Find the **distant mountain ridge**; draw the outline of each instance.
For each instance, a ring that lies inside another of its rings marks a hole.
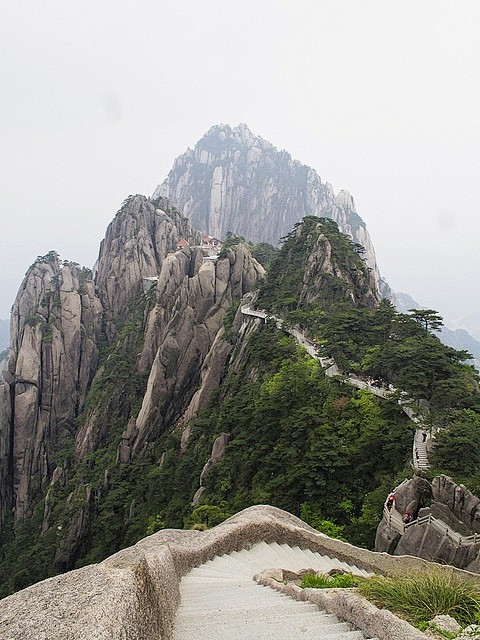
[[[182,210],[196,228],[223,239],[229,231],[254,242],[267,242],[276,245],[282,237],[289,233],[293,225],[306,216],[311,215],[333,219],[342,231],[364,248],[364,259],[374,273],[379,289],[384,297],[392,297],[392,292],[380,275],[372,242],[364,222],[356,211],[352,196],[345,190],[335,195],[331,184],[322,182],[320,177],[314,169],[292,158],[288,152],[278,150],[269,142],[251,132],[247,125],[241,124],[236,127],[222,124],[212,127],[195,146],[177,158],[167,177],[155,190],[153,197],[165,196]]]
[[[454,329],[460,329],[466,331],[473,336],[476,340],[480,340],[480,316],[474,312],[473,312],[454,319],[450,323]]]
[[[444,344],[458,350],[465,350],[473,356],[473,363],[476,368],[480,370],[480,342],[473,337],[470,333],[463,329],[459,328],[451,328],[444,326],[438,335]],[[424,308],[409,295],[402,292],[395,292],[397,309],[404,314],[410,309],[419,309]]]
[[[156,188],[153,197],[165,196],[182,210],[196,228],[219,238],[224,238],[229,231],[254,242],[268,242],[274,245],[290,232],[291,227],[305,216],[312,215],[334,219],[342,231],[365,249],[362,255],[367,265],[373,271],[381,296],[392,300],[400,311],[405,312],[410,308],[420,308],[407,294],[397,294],[406,301],[399,300],[381,275],[376,260],[374,247],[365,223],[356,211],[354,201],[349,192],[344,190],[335,195],[331,184],[323,181],[314,169],[294,159],[287,151],[279,150],[271,143],[252,133],[246,124],[240,124],[236,127],[221,124],[212,127],[194,146],[176,159],[166,179]],[[454,330],[445,327],[440,335],[444,343],[457,349],[466,350],[474,356],[475,366],[480,367],[480,343],[466,331],[460,319]]]

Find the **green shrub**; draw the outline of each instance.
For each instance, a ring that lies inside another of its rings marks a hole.
[[[151,535],[162,529],[166,528],[165,522],[161,516],[159,514],[152,516],[151,515],[148,519],[146,533],[146,535]]]
[[[400,614],[415,624],[430,620],[437,615],[450,615],[463,625],[474,623],[480,611],[480,583],[466,578],[452,571],[435,571],[412,572],[404,575],[391,577],[375,576],[370,579],[362,581],[359,588],[360,593],[379,606]]]
[[[220,523],[229,517],[229,514],[225,512],[218,505],[201,505],[193,510],[186,524],[187,528],[200,530],[200,529],[197,525],[201,525],[201,530],[202,530],[213,527]]]

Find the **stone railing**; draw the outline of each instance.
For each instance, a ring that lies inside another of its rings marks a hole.
[[[404,525],[406,530],[413,526],[418,526],[426,524],[430,524],[441,533],[442,533],[454,543],[458,546],[480,543],[480,534],[475,533],[468,536],[464,536],[450,528],[446,523],[430,514],[427,514]]]
[[[216,556],[246,548],[259,541],[285,543],[311,549],[373,572],[390,575],[422,568],[431,564],[422,559],[409,556],[397,557],[370,551],[328,537],[316,531],[291,514],[270,506],[255,506],[247,509],[208,531],[163,530],[114,555],[99,564],[87,566],[41,582],[2,600],[0,604],[0,640],[144,640],[171,640],[173,621],[180,599],[180,579],[194,567]]]
[[[418,433],[422,432],[423,419],[420,413],[413,408],[414,401],[405,392],[401,392],[392,385],[387,387],[376,385],[370,380],[365,380],[353,374],[343,374],[333,359],[319,356],[317,352],[317,346],[302,333],[298,328],[286,326],[282,319],[263,310],[254,309],[249,305],[245,305],[240,308],[243,315],[261,319],[264,321],[271,320],[275,321],[277,327],[292,335],[300,345],[304,347],[309,355],[320,362],[326,376],[331,377],[340,377],[348,384],[360,389],[366,389],[375,395],[384,399],[397,395],[397,402],[409,419],[416,424],[417,430],[414,438],[413,451],[413,467],[418,468],[429,468],[428,459],[426,455],[426,446],[424,450],[418,443]],[[421,448],[423,456],[418,456]],[[428,412],[428,406],[423,408]]]
[[[402,535],[409,529],[416,526],[429,525],[433,526],[436,530],[443,534],[458,546],[463,546],[480,543],[480,534],[476,533],[468,536],[464,536],[452,529],[443,521],[437,518],[431,514],[427,514],[408,523],[404,523],[400,514],[394,508],[389,510],[387,506],[388,496],[384,504],[383,513],[384,517],[391,527]],[[411,481],[405,478],[391,493],[395,494],[404,484]]]

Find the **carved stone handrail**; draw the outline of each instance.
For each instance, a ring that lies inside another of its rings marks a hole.
[[[164,530],[150,536],[95,565],[90,565],[40,582],[0,601],[0,640],[38,640],[42,638],[50,640],[87,640],[136,638],[143,640],[171,640],[175,613],[180,601],[180,578],[193,568],[217,556],[247,548],[259,541],[283,543],[321,553],[375,573],[390,575],[424,568],[433,564],[422,559],[409,556],[396,557],[363,549],[321,534],[291,514],[271,506],[259,505],[244,510],[209,531]],[[435,564],[439,571],[454,571],[467,577],[475,574]]]
[[[480,534],[476,533],[468,536],[464,536],[449,527],[445,522],[431,514],[426,515],[406,523],[404,523],[399,513],[393,509],[389,510],[385,502],[384,507],[384,516],[392,528],[402,535],[410,528],[427,524],[431,525],[448,538],[458,546],[465,546],[480,543]],[[395,489],[392,493],[395,493]]]

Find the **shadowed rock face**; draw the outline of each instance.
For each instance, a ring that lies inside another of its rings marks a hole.
[[[347,191],[341,191],[336,197],[330,184],[322,182],[315,170],[295,160],[285,151],[278,151],[272,144],[253,134],[245,124],[232,128],[227,125],[214,126],[196,145],[177,158],[166,180],[157,187],[153,197],[165,196],[181,208],[198,229],[222,239],[229,230],[254,242],[266,241],[275,244],[290,231],[294,224],[307,215],[313,215],[330,218],[337,222],[341,231],[365,248],[367,265],[373,269],[380,290],[385,297],[391,296],[391,290],[381,279],[376,262],[374,248],[364,222],[356,212],[353,199]]]
[[[216,262],[203,262],[200,250],[187,249],[168,256],[163,264],[156,291],[157,303],[148,322],[149,327],[140,361],[140,367],[150,371],[147,389],[136,423],[137,435],[133,446],[136,450],[143,442],[183,416],[185,420],[192,416],[208,401],[211,392],[218,383],[219,372],[225,363],[230,350],[227,343],[221,339],[225,314],[230,307],[248,293],[264,273],[263,269],[240,244],[234,251],[230,250]]]
[[[222,370],[232,347],[222,339],[224,321],[227,310],[253,287],[264,272],[260,264],[252,258],[247,249],[240,245],[215,261],[204,261],[200,248],[187,248],[167,255],[162,263],[155,292],[155,304],[144,323],[143,347],[138,356],[137,366],[140,373],[149,375],[139,414],[130,417],[119,446],[117,456],[119,462],[129,462],[134,453],[139,453],[147,442],[151,442],[178,422],[188,422],[208,401],[213,390],[218,386]],[[102,415],[97,415],[94,409],[77,435],[77,453],[82,459],[87,452],[95,450],[101,430]]]
[[[1,477],[1,517],[12,507],[17,518],[29,515],[42,487],[50,480],[54,469],[53,454],[61,447],[62,436],[74,430],[74,420],[80,411],[98,362],[97,340],[101,324],[101,305],[95,294],[90,272],[73,263],[60,264],[57,255],[53,252],[32,265],[23,281],[12,310],[10,357],[3,390],[2,437],[0,441]]]
[[[117,452],[117,465],[130,462],[133,455],[142,456],[145,446],[165,431],[194,417],[218,386],[232,345],[223,339],[225,313],[255,285],[265,272],[242,244],[215,259],[205,259],[200,248],[201,235],[164,197],[151,201],[140,195],[129,199],[110,226],[101,247],[95,288],[91,272],[72,263],[60,263],[54,251],[37,261],[28,271],[13,308],[10,357],[4,383],[0,385],[0,522],[13,510],[17,519],[30,515],[40,499],[45,498],[42,535],[53,525],[51,492],[55,486],[64,487],[74,475],[76,463],[105,443],[105,412],[115,410],[125,426]],[[79,432],[77,419],[84,408],[86,395],[94,378],[102,380],[98,347],[106,332],[113,350],[131,340],[138,345],[130,362],[132,376],[138,373],[148,382],[136,398],[141,405],[122,404],[123,382],[119,376],[110,400],[90,404]],[[65,521],[64,532],[58,542],[54,564],[58,571],[70,568],[88,545],[90,524],[95,516],[94,507],[108,492],[107,470],[103,488],[97,490],[81,483],[73,487],[68,500],[78,502],[79,509]],[[127,309],[134,299],[144,318],[120,338],[112,321],[119,315],[130,320]],[[77,459],[70,459],[66,467],[56,467],[53,456],[72,442],[75,436]],[[145,277],[155,287],[146,297],[142,293]],[[191,246],[175,251],[180,238],[186,239]]]

